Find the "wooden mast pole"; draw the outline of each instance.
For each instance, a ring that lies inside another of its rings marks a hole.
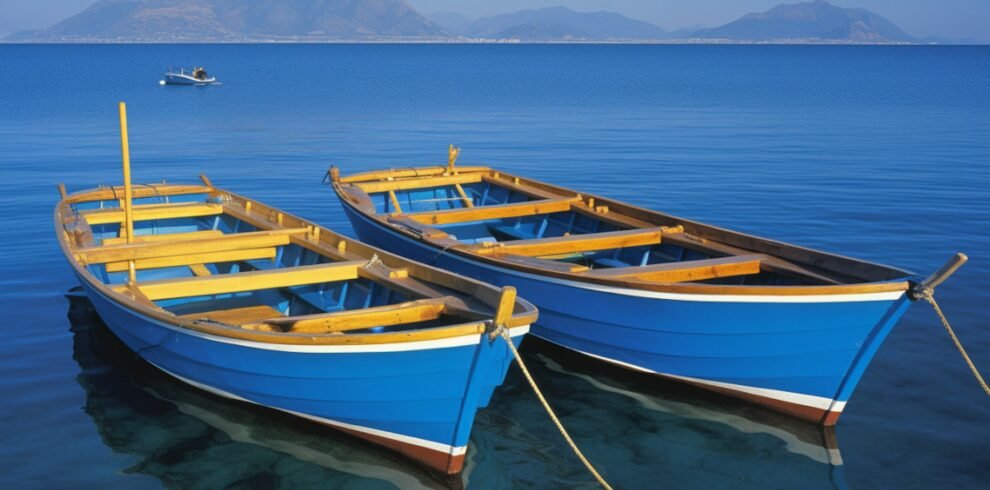
[[[134,231],[133,220],[131,179],[129,149],[127,125],[126,106],[122,100],[119,104],[119,116],[121,140],[122,161],[124,185],[124,200],[123,205],[125,217],[125,243],[129,244],[133,242]],[[135,264],[132,259],[128,264],[129,276],[129,282],[132,284],[136,282],[136,273]]]

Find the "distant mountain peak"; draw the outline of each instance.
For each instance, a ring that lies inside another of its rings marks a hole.
[[[93,40],[158,41],[218,41],[293,38],[363,39],[405,37],[422,38],[447,37],[446,31],[421,15],[401,0],[99,0],[84,11],[40,32],[25,33],[18,36],[53,41]]]
[[[800,40],[818,40],[838,42],[912,42],[916,40],[886,18],[862,8],[845,8],[836,6],[825,0],[814,0],[806,2],[778,5],[764,12],[746,14],[739,19],[719,27],[697,31],[694,37],[749,41]]]
[[[536,9],[526,9],[515,12],[477,19],[465,32],[466,36],[480,38],[513,39],[540,41],[569,40],[637,40],[663,39],[669,37],[668,33],[659,27],[650,23],[629,18],[617,13],[605,11],[589,12],[578,12],[561,6]]]

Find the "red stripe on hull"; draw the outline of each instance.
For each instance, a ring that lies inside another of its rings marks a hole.
[[[807,421],[826,426],[835,426],[842,412],[825,410],[754,394],[731,389],[659,374],[656,375],[663,378],[691,385],[709,391],[736,398]]]
[[[399,441],[392,439],[334,425],[327,423],[325,425],[359,438],[387,448],[400,453],[409,458],[434,470],[450,475],[455,475],[462,471],[466,453],[455,455]]]

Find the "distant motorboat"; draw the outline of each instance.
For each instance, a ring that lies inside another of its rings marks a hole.
[[[179,72],[169,69],[165,74],[165,79],[160,82],[163,86],[165,84],[188,85],[206,85],[216,83],[216,79],[208,74],[203,67],[196,67],[187,72],[184,68],[180,68]]]

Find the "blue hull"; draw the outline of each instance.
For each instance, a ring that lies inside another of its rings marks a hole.
[[[444,251],[409,237],[361,213],[345,200],[340,201],[359,239],[374,246],[492,284],[516,286],[519,294],[539,307],[540,316],[531,333],[561,346],[636,370],[657,374],[746,399],[807,420],[833,426],[881,343],[911,302],[903,292],[812,296],[738,296],[665,293],[610,287],[531,274],[495,266]]]
[[[490,342],[486,335],[473,335],[430,341],[367,345],[281,345],[225,338],[179,328],[139,314],[109,298],[79,277],[96,310],[115,335],[140,356],[166,373],[190,384],[219,395],[277,409],[326,424],[399,451],[434,468],[451,473],[460,471],[476,411],[486,406],[495,388],[502,383],[513,356],[502,338]],[[517,345],[529,327],[510,330]]]

